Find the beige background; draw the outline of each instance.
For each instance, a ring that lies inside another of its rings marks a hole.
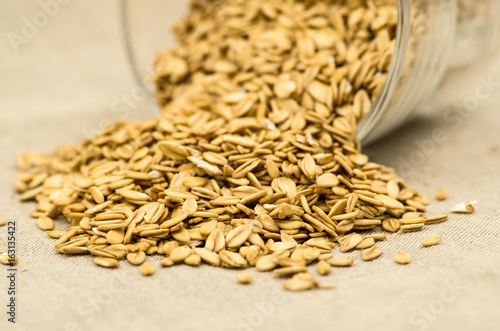
[[[364,328],[379,330],[496,330],[500,321],[500,90],[494,92],[472,113],[443,117],[444,108],[430,106],[430,115],[420,117],[365,150],[374,160],[400,169],[409,184],[431,197],[440,186],[450,193],[446,202],[433,202],[429,208],[429,214],[445,212],[456,203],[470,199],[479,200],[478,211],[472,215],[452,215],[448,222],[428,227],[422,232],[388,235],[389,240],[379,243],[384,253],[377,261],[357,264],[351,268],[334,270],[323,280],[337,284],[336,290],[289,293],[282,289],[282,282],[271,275],[251,271],[255,282],[247,287],[235,284],[236,271],[202,266],[198,268],[180,266],[158,270],[152,278],[141,277],[139,269],[122,262],[118,270],[108,270],[94,266],[91,257],[67,257],[55,253],[52,240],[27,216],[35,204],[19,204],[12,190],[15,155],[26,150],[51,151],[56,145],[76,142],[122,114],[113,111],[113,102],[132,92],[134,85],[121,44],[117,1],[100,1],[98,5],[84,1],[69,1],[16,53],[8,39],[8,32],[20,33],[24,17],[28,19],[41,10],[37,1],[1,0],[0,5],[0,188],[0,217],[17,220],[19,229],[17,241],[19,256],[17,322],[15,326],[6,322],[7,287],[5,266],[0,269],[0,330],[249,330],[357,330]],[[500,81],[500,66],[489,65],[483,73],[471,75],[464,83],[449,90],[459,102],[469,96],[473,99],[480,75]],[[186,1],[168,2],[171,8],[165,19],[173,22],[183,11]],[[409,266],[397,266],[391,258],[399,251],[408,252],[414,259]],[[440,245],[425,249],[420,247],[419,241],[435,234],[444,238]],[[130,118],[145,119],[150,116],[143,104],[130,110]],[[441,143],[430,141],[434,129],[442,129],[447,140]],[[6,227],[0,229],[0,252],[6,249]],[[151,263],[158,265],[159,257],[153,257]],[[359,251],[351,254],[359,259]],[[425,145],[427,154],[419,147]]]

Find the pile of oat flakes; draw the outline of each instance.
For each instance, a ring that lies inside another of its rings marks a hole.
[[[101,134],[73,145],[60,147],[51,155],[30,153],[19,156],[18,165],[21,171],[15,186],[24,202],[35,198],[38,204],[31,216],[37,218],[37,225],[55,239],[56,252],[67,254],[90,254],[95,256],[95,264],[115,268],[124,257],[133,265],[142,265],[144,275],[154,274],[154,266],[144,263],[148,255],[162,254],[161,266],[183,263],[196,266],[202,263],[229,268],[246,268],[251,266],[289,278],[284,284],[287,290],[331,287],[317,281],[307,272],[307,265],[317,261],[319,274],[327,274],[332,266],[351,266],[355,260],[343,258],[340,253],[358,249],[362,260],[373,260],[382,253],[376,242],[385,239],[383,232],[366,232],[378,228],[391,232],[421,230],[426,224],[444,221],[448,215],[425,217],[422,213],[429,200],[411,188],[389,168],[372,162],[361,151],[355,128],[377,97],[385,81],[393,52],[397,18],[396,1],[360,0],[317,1],[283,0],[194,0],[189,15],[174,27],[179,41],[175,48],[156,57],[157,99],[163,110],[160,117],[144,123],[118,122],[105,129]],[[67,231],[53,231],[53,221],[61,215],[71,224]],[[240,275],[239,282],[251,282],[250,275]],[[407,264],[409,257],[399,256],[397,260]]]

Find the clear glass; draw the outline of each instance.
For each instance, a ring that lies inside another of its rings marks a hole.
[[[394,53],[384,85],[377,99],[366,116],[358,125],[358,135],[365,144],[374,141],[409,120],[434,95],[439,92],[439,88],[447,84],[447,77],[457,77],[456,73],[481,63],[496,54],[500,46],[500,0],[397,0],[398,10],[398,23]],[[155,54],[164,50],[175,42],[168,32],[172,24],[185,14],[172,9],[180,7],[172,1],[162,0],[122,0],[121,5],[121,12],[124,36],[124,43],[132,71],[138,83],[150,92],[148,100],[150,111],[154,117],[159,115],[159,109],[154,98],[154,84],[149,80]]]

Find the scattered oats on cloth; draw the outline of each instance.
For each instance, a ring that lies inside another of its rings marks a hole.
[[[122,121],[112,124],[96,136],[73,145],[61,146],[52,154],[31,153],[20,155],[17,160],[20,171],[15,186],[22,201],[36,200],[39,204],[30,216],[38,219],[38,226],[54,238],[56,251],[65,254],[92,254],[98,266],[115,269],[123,258],[133,265],[140,265],[143,275],[153,275],[154,266],[145,262],[148,255],[163,255],[160,265],[166,267],[182,263],[193,266],[203,263],[226,268],[256,267],[260,271],[273,271],[276,275],[289,278],[283,286],[291,291],[334,287],[314,280],[307,270],[307,265],[318,260],[318,273],[327,275],[331,266],[351,266],[355,259],[332,258],[332,249],[339,246],[341,253],[360,249],[362,260],[371,261],[383,253],[374,243],[387,237],[383,233],[365,234],[368,230],[418,231],[428,224],[444,221],[448,215],[422,216],[430,200],[409,187],[392,169],[373,162],[361,153],[356,128],[377,97],[385,81],[395,43],[397,12],[395,1],[383,0],[364,1],[214,0],[193,0],[188,15],[174,27],[179,42],[173,49],[158,55],[155,61],[156,96],[162,108],[161,116],[142,123]],[[60,215],[68,222],[67,231],[53,231],[53,222]],[[249,282],[249,276],[237,277],[241,283]]]

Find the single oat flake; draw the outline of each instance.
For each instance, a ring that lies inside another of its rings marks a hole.
[[[454,213],[473,213],[475,210],[475,205],[479,202],[475,201],[465,201],[467,202],[460,203],[454,206],[450,211]]]
[[[395,262],[399,264],[407,264],[411,262],[411,259],[409,254],[402,252],[400,252],[396,254],[394,258]]]
[[[240,274],[236,276],[238,283],[243,284],[250,284],[252,281],[252,275],[248,273],[243,273],[245,274]]]
[[[425,239],[421,242],[422,246],[427,247],[439,244],[441,242],[442,238],[443,237],[437,236],[433,237],[432,237]]]
[[[440,188],[436,193],[436,199],[440,201],[442,201],[446,199],[447,197],[447,192],[442,188]]]

